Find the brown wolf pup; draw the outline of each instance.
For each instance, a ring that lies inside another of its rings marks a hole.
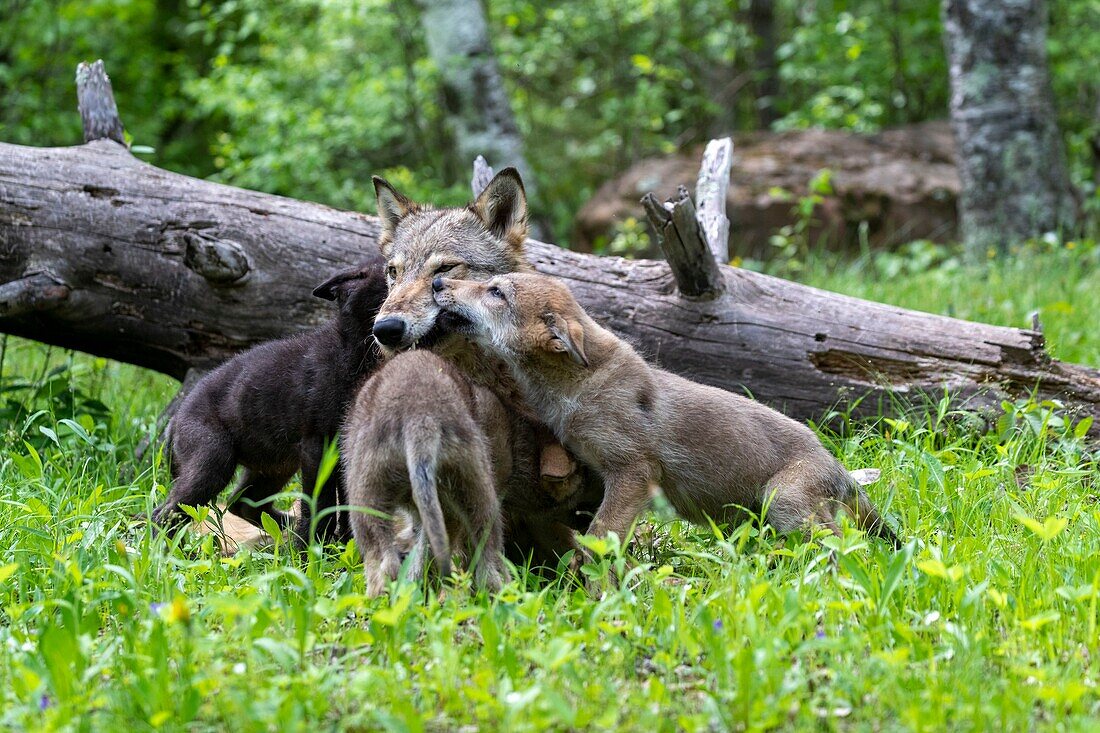
[[[447,317],[432,297],[431,280],[442,275],[469,280],[486,280],[498,274],[533,271],[523,251],[527,232],[527,203],[521,179],[513,167],[501,170],[472,204],[462,207],[439,209],[410,201],[381,178],[374,178],[381,227],[380,248],[384,258],[389,292],[374,323],[373,334],[388,355],[414,348],[428,348],[454,364],[467,378],[494,391],[510,410],[531,419],[535,416],[525,407],[510,372],[499,359],[486,355],[447,328]],[[537,445],[532,446],[533,457],[541,456],[541,478],[537,469],[533,483],[509,492],[504,505],[511,537],[544,560],[576,548],[572,533],[554,525],[554,516],[569,522],[571,527],[587,526],[587,518],[596,508],[602,495],[597,482],[595,491],[577,492],[578,472],[547,429],[540,427],[535,433]]]
[[[581,460],[598,471],[605,481],[605,496],[588,531],[594,534],[616,533],[623,538],[649,501],[652,486],[660,486],[679,515],[697,523],[743,521],[745,511],[766,512],[770,524],[783,534],[815,521],[835,531],[834,510],[844,505],[864,529],[897,541],[855,482],[809,428],[755,401],[712,387],[697,384],[647,364],[630,346],[589,318],[562,282],[536,274],[515,274],[475,283],[439,277],[432,283],[438,305],[456,317],[451,322],[478,345],[497,355],[510,366],[529,404]]]
[[[457,540],[470,560],[481,550],[475,571],[476,583],[491,590],[498,590],[509,575],[502,561],[502,524],[497,488],[511,471],[509,419],[498,399],[488,390],[474,387],[452,365],[427,351],[418,350],[399,355],[387,363],[360,390],[341,436],[341,451],[353,533],[362,557],[369,595],[377,597],[400,570],[401,559],[393,516],[398,509],[408,510],[420,519],[418,535],[412,550],[409,571],[412,578],[422,575],[429,545],[438,571],[445,577],[451,573],[452,539]]]

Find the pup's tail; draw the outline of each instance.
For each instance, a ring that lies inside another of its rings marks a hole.
[[[451,574],[451,556],[449,539],[437,487],[437,472],[441,446],[441,434],[437,425],[424,425],[422,429],[407,430],[405,436],[405,452],[413,499],[421,519],[421,523],[441,575],[445,577]]]
[[[856,486],[850,508],[854,512],[857,525],[861,529],[869,534],[880,537],[896,548],[901,546],[900,540],[894,531],[889,526],[871,502],[864,489],[860,486]]]
[[[849,473],[845,472],[843,483],[846,483],[846,498],[844,502],[856,525],[869,534],[879,537],[892,544],[895,548],[900,547],[901,543],[898,537],[873,505],[866,492],[864,486],[878,480],[882,471],[877,469],[860,469]]]

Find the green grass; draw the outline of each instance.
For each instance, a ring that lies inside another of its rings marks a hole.
[[[1019,404],[993,434],[972,434],[940,404],[906,422],[884,421],[828,441],[850,467],[882,467],[872,498],[900,524],[909,544],[896,553],[851,531],[815,542],[784,541],[746,524],[723,536],[656,517],[625,556],[612,549],[602,565],[620,564],[627,580],[597,600],[567,586],[524,576],[495,597],[472,596],[459,586],[440,596],[406,585],[386,599],[367,600],[355,554],[336,547],[301,560],[281,547],[222,559],[211,539],[191,536],[172,547],[130,516],[150,509],[164,491],[165,467],[152,460],[134,467],[130,455],[174,390],[172,381],[134,368],[10,339],[5,357],[0,516],[0,728],[116,730],[550,730],[619,728],[649,730],[827,729],[886,730],[1091,729],[1100,711],[1097,629],[1100,582],[1100,522],[1095,455],[1050,406]],[[1100,364],[1100,338],[1092,319],[1100,309],[1100,277],[1093,256],[1062,251],[1013,259],[987,269],[932,267],[886,279],[882,263],[811,263],[801,277],[815,284],[894,303],[1012,325],[1026,325],[1028,312],[1038,307],[1058,357]]]

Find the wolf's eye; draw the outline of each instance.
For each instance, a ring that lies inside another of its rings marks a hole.
[[[387,266],[387,276],[391,278],[396,278],[397,274],[397,269],[394,265]]]
[[[505,300],[505,296],[498,286],[492,286],[488,288],[488,293],[494,297],[501,300]]]
[[[435,270],[433,274],[436,275],[441,275],[449,272],[457,267],[459,263],[451,263],[447,264],[442,264],[438,266]]]

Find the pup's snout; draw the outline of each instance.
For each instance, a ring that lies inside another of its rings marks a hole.
[[[402,318],[390,316],[376,321],[373,327],[373,334],[378,341],[384,346],[392,348],[398,346],[403,340],[406,329],[406,324]]]
[[[436,276],[432,281],[432,288],[434,292],[440,292],[445,288],[445,284],[442,277]]]

